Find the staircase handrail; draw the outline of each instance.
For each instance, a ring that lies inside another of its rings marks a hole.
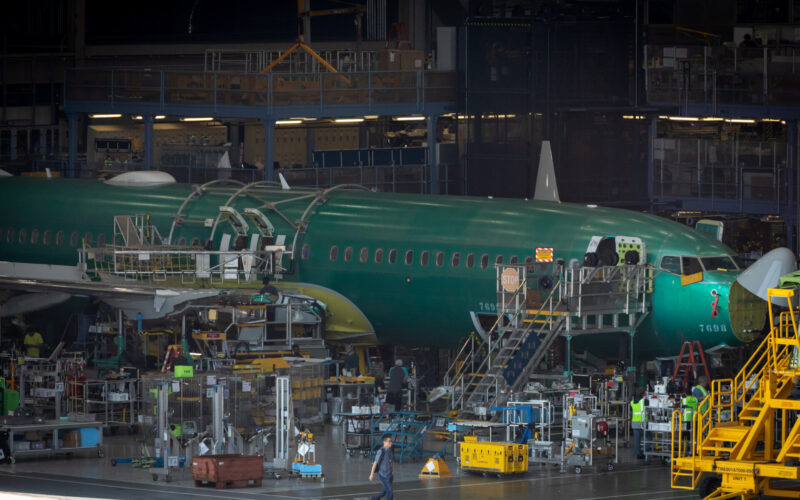
[[[463,367],[467,365],[471,357],[478,351],[482,350],[484,343],[480,336],[473,331],[463,343],[459,351],[455,356],[443,378],[444,386],[453,386],[457,385],[464,372]],[[459,363],[463,357],[463,363]]]

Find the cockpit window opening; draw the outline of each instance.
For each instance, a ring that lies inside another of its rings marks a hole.
[[[681,274],[681,262],[680,257],[676,256],[668,255],[662,257],[660,265],[661,269],[674,274]]]
[[[739,270],[738,266],[732,257],[728,255],[719,255],[721,256],[704,257],[700,257],[703,268],[707,271],[716,271],[720,270],[727,271]]]
[[[701,264],[699,259],[696,257],[681,256],[682,266],[682,274],[687,275],[698,273],[703,271],[703,268]]]

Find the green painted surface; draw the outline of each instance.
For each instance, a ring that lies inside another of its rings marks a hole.
[[[514,256],[520,261],[534,254],[536,247],[554,247],[556,258],[581,259],[592,235],[638,236],[645,241],[649,264],[657,264],[663,254],[713,256],[733,253],[729,248],[703,234],[668,220],[630,211],[533,201],[418,195],[381,194],[364,191],[338,191],[313,209],[306,234],[300,236],[297,249],[304,249],[287,281],[313,283],[335,290],[361,308],[383,342],[452,347],[473,329],[468,311],[494,314],[495,258],[501,254],[507,263]],[[192,188],[187,184],[145,188],[108,186],[99,181],[16,178],[0,179],[0,259],[7,261],[75,265],[80,239],[90,232],[95,242],[101,231],[110,244],[114,215],[148,213],[164,238],[168,236],[173,215]],[[653,296],[654,312],[638,334],[638,350],[645,354],[675,354],[684,338],[700,339],[706,346],[738,342],[730,327],[728,291],[738,272],[708,272],[703,282],[681,288],[680,277],[665,272],[656,277]],[[188,204],[185,214],[191,219],[214,218],[229,192],[203,195]],[[206,241],[211,231],[200,223],[179,226],[172,240]],[[298,220],[309,199],[281,204],[281,208],[290,220]],[[295,229],[266,209],[262,209],[276,227],[276,234],[285,234],[291,243]],[[251,197],[239,197],[232,204],[238,211],[263,205]],[[298,196],[295,191],[274,191],[264,196],[272,202]],[[712,289],[720,294],[717,317],[712,318]],[[31,244],[31,231],[39,230],[39,242]],[[611,344],[616,353],[616,342],[594,339],[592,343]],[[63,244],[56,245],[57,231],[64,231]],[[392,249],[397,251],[396,263],[388,263]],[[331,246],[337,246],[337,259],[331,261]],[[481,256],[488,254],[488,267],[481,267]],[[20,244],[19,229],[26,229],[25,241]],[[382,251],[382,262],[375,262],[376,249]],[[43,244],[44,231],[50,231],[49,244]],[[437,265],[437,253],[443,252],[442,265]],[[458,254],[458,266],[452,266],[454,252]],[[409,264],[405,263],[407,251],[413,252]],[[223,230],[216,231],[214,249]],[[467,267],[472,253],[475,265]],[[427,265],[420,264],[427,252]],[[537,265],[537,273],[547,270]]]

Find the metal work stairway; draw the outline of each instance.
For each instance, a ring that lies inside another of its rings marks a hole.
[[[798,356],[800,345],[797,328],[797,310],[790,305],[794,290],[770,289],[768,295],[770,317],[774,319],[771,298],[785,298],[789,310],[781,313],[769,333],[734,379],[715,380],[709,395],[703,401],[692,419],[692,443],[687,446],[680,424],[680,412],[673,413],[673,424],[678,431],[673,433],[671,476],[671,487],[681,489],[694,489],[700,487],[703,498],[718,500],[733,498],[749,499],[761,495],[800,498],[800,486],[773,484],[774,479],[800,480],[800,469],[795,464],[800,458],[800,400],[790,396],[800,375]]]
[[[555,341],[563,335],[569,341],[572,335],[626,331],[633,332],[647,312],[645,296],[648,291],[647,267],[643,266],[612,266],[606,267],[561,269],[558,280],[549,290],[547,297],[533,308],[528,307],[526,267],[518,265],[498,265],[497,270],[498,317],[486,336],[485,351],[474,349],[474,339],[469,339],[462,347],[448,371],[445,382],[451,389],[451,410],[485,417],[489,408],[505,404],[510,395],[523,389]]]

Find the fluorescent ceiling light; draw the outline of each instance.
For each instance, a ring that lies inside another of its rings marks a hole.
[[[364,118],[339,118],[334,120],[334,122],[339,123],[359,123],[364,121]]]
[[[379,115],[364,115],[364,119],[370,120],[374,119],[378,119],[379,117]]]
[[[779,122],[782,120],[770,118],[762,118],[761,121],[764,122]]]
[[[701,118],[701,121],[711,122],[718,121],[722,121],[725,119],[718,117],[705,117]]]
[[[215,119],[211,117],[181,117],[180,120],[186,122],[201,122],[212,121]]]
[[[622,118],[628,120],[644,120],[646,117],[643,115],[623,115]]]
[[[279,120],[274,123],[277,125],[288,125],[301,124],[303,120],[299,119],[292,119],[288,120]]]
[[[102,119],[109,118],[119,118],[123,115],[121,114],[90,114],[89,117],[92,118]]]
[[[751,124],[755,123],[755,119],[746,119],[734,118],[732,119],[727,119],[724,121],[731,123],[738,123]]]
[[[395,121],[421,121],[425,120],[425,117],[421,116],[400,116],[398,117],[393,117],[394,122]]]
[[[166,116],[164,115],[155,115],[154,118],[156,120],[162,120],[166,118]],[[137,115],[132,117],[135,120],[143,120],[143,116],[141,115]]]
[[[668,119],[672,121],[699,121],[699,118],[695,117],[679,116],[669,116]]]

